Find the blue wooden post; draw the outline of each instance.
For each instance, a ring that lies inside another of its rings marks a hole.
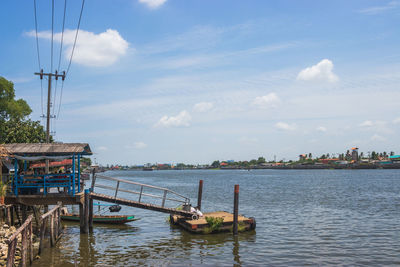
[[[17,159],[14,159],[14,193],[17,197],[18,195],[18,164]]]
[[[46,175],[45,173],[43,176],[43,191],[44,195],[48,195],[47,194],[46,180],[48,177]]]
[[[72,194],[75,195],[75,154],[73,154],[72,170],[73,174],[72,172]]]
[[[81,192],[80,185],[81,185],[80,180],[81,176],[80,178],[80,160],[81,156],[82,155],[78,154],[78,192]]]

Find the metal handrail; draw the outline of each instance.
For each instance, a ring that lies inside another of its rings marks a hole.
[[[167,188],[150,185],[140,183],[126,180],[107,176],[101,175],[96,174],[93,178],[92,185],[92,192],[94,191],[94,187],[97,187],[105,189],[115,190],[115,198],[117,197],[118,191],[135,194],[139,195],[139,202],[141,202],[142,196],[146,196],[151,197],[158,198],[162,199],[162,207],[164,207],[166,199],[167,200],[188,204],[190,203],[190,199],[187,197],[173,191]],[[119,188],[119,183],[123,183],[130,184],[140,186],[140,192],[124,189]],[[118,182],[117,183],[116,187],[106,186],[107,185],[96,184],[96,179],[101,179]],[[164,192],[163,196],[155,195],[147,193],[143,193],[143,188],[149,188],[163,191]],[[184,199],[185,200],[181,200],[173,198],[167,198],[167,193],[175,195]]]

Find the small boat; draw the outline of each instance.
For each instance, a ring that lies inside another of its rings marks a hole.
[[[96,223],[117,224],[121,224],[133,221],[139,220],[139,218],[135,218],[135,216],[131,215],[94,215],[93,218],[93,222]],[[62,214],[61,217],[62,220],[75,221],[80,221],[80,219],[79,214],[72,214],[66,213],[68,214]]]

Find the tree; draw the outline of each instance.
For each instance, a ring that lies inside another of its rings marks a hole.
[[[0,123],[1,123],[9,119],[22,119],[29,115],[32,111],[28,104],[27,104],[25,100],[21,99],[15,100],[15,92],[13,82],[9,81],[2,77],[0,77]]]
[[[259,157],[257,161],[257,164],[261,164],[266,162],[265,158],[263,157]]]
[[[220,163],[219,160],[217,160],[215,161],[210,165],[214,168],[219,168],[220,167]]]
[[[0,133],[0,143],[41,143],[46,142],[46,134],[42,126],[39,121],[25,120],[12,119],[3,123],[3,129]]]
[[[37,143],[46,141],[46,134],[43,128],[40,124],[40,121],[33,121],[27,118],[31,114],[32,110],[24,99],[15,99],[15,95],[14,84],[1,76],[0,78],[0,143]],[[52,137],[50,137],[50,142],[52,142]]]

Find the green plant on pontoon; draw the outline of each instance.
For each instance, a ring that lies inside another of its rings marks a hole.
[[[225,218],[219,217],[205,217],[206,222],[207,220],[208,226],[204,228],[203,232],[207,234],[210,233],[219,231],[223,223],[224,219]]]

